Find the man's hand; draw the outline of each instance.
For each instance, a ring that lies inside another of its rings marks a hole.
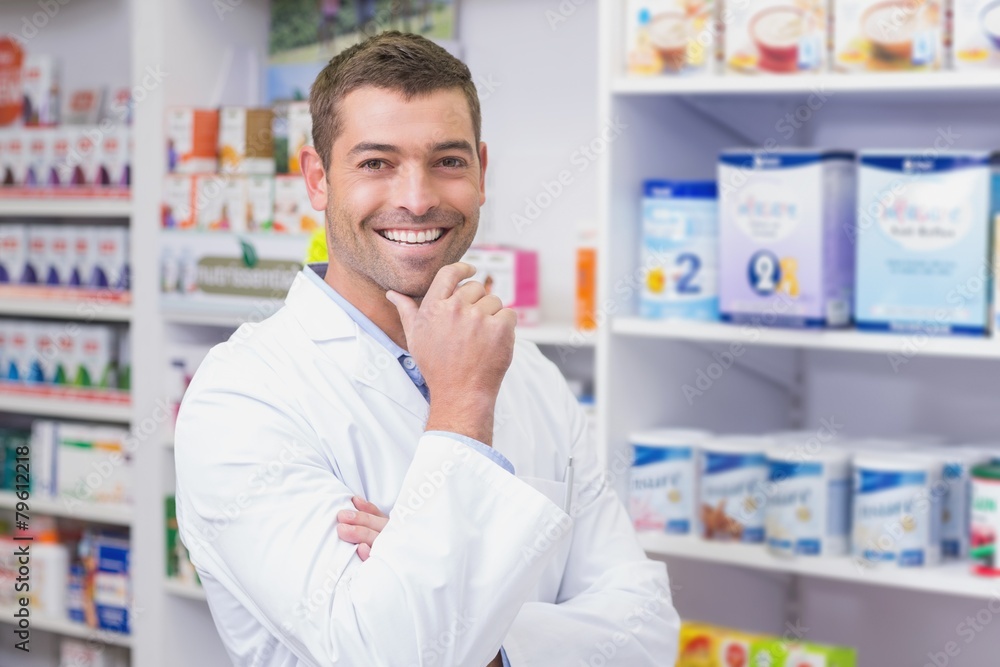
[[[492,445],[493,413],[499,388],[512,359],[516,318],[514,311],[503,307],[499,297],[488,294],[481,283],[470,281],[458,287],[460,282],[475,274],[474,266],[459,262],[444,267],[437,273],[419,307],[407,296],[391,291],[386,295],[399,311],[409,353],[413,356],[427,383],[431,402],[427,430],[441,430],[462,434],[487,444]]]
[[[353,497],[352,502],[358,511],[343,510],[338,512],[337,519],[339,523],[336,528],[339,537],[346,542],[358,545],[357,553],[363,562],[369,558],[373,543],[387,523],[389,519],[379,511],[377,506],[359,497]]]

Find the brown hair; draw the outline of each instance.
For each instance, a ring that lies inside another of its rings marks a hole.
[[[390,31],[373,36],[335,56],[319,74],[311,87],[309,104],[313,123],[313,142],[325,169],[329,169],[332,145],[342,128],[338,108],[343,98],[356,89],[368,86],[400,92],[408,100],[444,89],[460,88],[468,101],[477,148],[481,137],[481,111],[478,95],[468,67],[437,44],[419,35]]]

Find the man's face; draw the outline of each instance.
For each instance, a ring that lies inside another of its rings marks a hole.
[[[443,90],[407,101],[395,91],[366,87],[346,95],[339,110],[343,130],[334,140],[327,180],[326,214],[331,263],[337,262],[346,274],[378,287],[380,291],[392,290],[417,298],[423,296],[440,267],[460,260],[472,242],[478,226],[479,209],[485,200],[486,145],[476,146],[469,107],[460,89]]]

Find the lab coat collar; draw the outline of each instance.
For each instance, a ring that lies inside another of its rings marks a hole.
[[[429,412],[428,403],[392,353],[361,329],[340,306],[302,273],[296,276],[286,298],[285,304],[301,325],[311,340],[315,342],[325,358],[333,360],[342,371],[351,368],[352,377],[356,383],[386,396],[415,416],[425,421]],[[347,339],[355,339],[358,345],[351,346],[356,358],[352,369],[349,356],[342,354],[344,349],[330,343]],[[303,271],[313,270],[307,267]]]

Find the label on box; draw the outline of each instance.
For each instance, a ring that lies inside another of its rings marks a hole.
[[[939,0],[834,0],[834,68],[841,71],[882,71],[941,68],[943,59],[945,26],[944,7]]]
[[[165,176],[163,191],[163,202],[161,206],[161,224],[163,228],[170,229],[176,228],[183,229],[196,228],[196,219],[194,213],[194,188],[195,178],[189,175],[179,174]]]
[[[629,0],[627,7],[626,29],[628,73],[636,75],[679,74],[699,74],[712,73],[715,64],[716,32],[713,0],[696,0],[692,3],[679,0]]]
[[[220,169],[225,172],[244,174],[273,174],[275,170],[272,131],[273,112],[270,108],[255,109],[239,107],[225,107],[220,111],[219,145]]]
[[[218,166],[217,154],[219,137],[219,114],[218,110],[171,109],[167,110],[167,155],[169,172],[188,173],[215,172]]]
[[[723,22],[726,26],[725,61],[728,70],[737,73],[752,73],[757,72],[783,74],[819,71],[825,66],[827,25],[826,3],[815,0],[796,2],[789,0],[756,0],[751,2],[726,4],[723,13]]]

